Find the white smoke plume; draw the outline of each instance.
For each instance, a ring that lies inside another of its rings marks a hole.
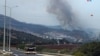
[[[53,14],[56,15],[59,22],[64,29],[71,30],[78,28],[77,18],[76,20],[74,13],[73,14],[72,9],[70,5],[64,0],[50,0],[50,3],[48,7],[47,6],[47,10],[48,12]],[[66,2],[66,3],[65,4],[65,2]]]

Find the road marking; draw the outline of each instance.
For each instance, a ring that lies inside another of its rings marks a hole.
[[[16,54],[14,54],[14,56],[19,56]]]

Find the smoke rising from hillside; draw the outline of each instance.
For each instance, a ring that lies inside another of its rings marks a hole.
[[[72,30],[78,28],[77,25],[78,24],[74,14],[72,11],[72,10],[71,6],[67,3],[63,3],[66,1],[62,0],[50,0],[50,3],[47,9],[49,13],[55,14],[56,15],[59,22],[64,29],[67,29]]]

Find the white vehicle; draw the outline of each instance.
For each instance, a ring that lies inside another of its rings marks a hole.
[[[25,47],[25,53],[28,54],[36,54],[37,52],[36,53],[36,49],[35,45],[31,44],[26,44]]]

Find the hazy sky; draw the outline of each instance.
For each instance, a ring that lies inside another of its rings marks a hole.
[[[48,2],[47,0],[7,0],[7,6],[12,7],[17,6],[15,5],[19,6],[17,8],[13,8],[12,13],[12,17],[23,22],[32,23],[40,24],[51,25],[58,25],[59,24],[55,17],[53,16],[55,15],[50,15],[47,11],[46,13],[47,8],[46,10]],[[3,9],[4,4],[4,0],[0,1],[0,14],[4,14],[4,7]],[[9,17],[9,8],[7,8],[7,14]]]
[[[47,8],[49,3],[49,0],[7,0],[7,6],[12,7],[17,5],[18,6],[17,8],[13,8],[12,13],[12,17],[16,19],[17,20],[24,22],[31,23],[40,24],[52,26],[57,25],[59,25],[59,21],[57,20],[56,15],[52,14],[47,12]],[[99,23],[100,24],[99,20],[100,22],[100,6],[99,8],[100,4],[100,0],[92,0],[91,2],[87,2],[87,0],[66,0],[66,3],[70,3],[69,4],[71,7],[73,12],[76,16],[79,21],[83,27],[86,26],[85,28],[95,28],[99,29],[100,27]],[[0,14],[4,14],[4,0],[0,0]],[[9,16],[9,8],[7,8],[7,16]],[[93,14],[93,16],[90,15]]]

